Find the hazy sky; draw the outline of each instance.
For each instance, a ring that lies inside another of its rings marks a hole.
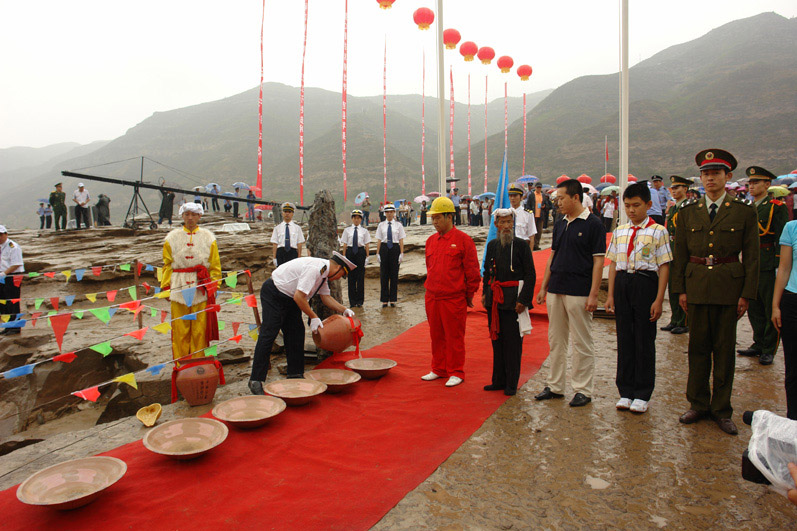
[[[133,3],[108,0],[0,0],[0,79],[0,148],[20,145],[38,147],[66,140],[83,143],[117,137],[153,113],[219,99],[255,87],[259,81],[259,45],[262,2],[258,0],[139,0]],[[490,74],[490,100],[503,95],[503,81],[508,79],[511,96],[554,87],[581,75],[617,72],[619,1],[576,0],[446,0],[444,10],[444,28],[458,28],[464,39],[514,57],[515,65],[530,64],[535,71],[530,81],[521,82],[515,72],[503,75],[496,66],[464,62],[458,51],[446,52],[446,64],[453,63],[456,100],[466,101],[466,75],[473,74],[472,97],[477,103],[484,100],[484,74]],[[436,7],[436,0],[397,0],[391,10],[380,10],[376,0],[349,0],[349,94],[354,95],[382,94],[382,50],[387,35],[388,59],[388,94],[421,93],[421,52],[427,50],[427,94],[435,94],[435,30],[419,31],[411,19],[418,6]],[[787,17],[797,16],[795,0],[672,0],[668,2],[630,0],[630,45],[632,65],[671,45],[691,40],[724,23],[770,10]],[[310,0],[305,85],[341,91],[344,0]],[[265,0],[265,80],[299,86],[305,5],[303,0]]]

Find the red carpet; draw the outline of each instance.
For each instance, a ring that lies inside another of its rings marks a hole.
[[[430,370],[428,323],[424,322],[388,342],[364,352],[364,357],[384,357],[396,360],[399,365],[381,380],[360,382],[343,394],[321,396],[305,407],[289,408],[269,425],[251,432],[232,429],[225,443],[195,461],[176,461],[148,452],[139,440],[106,453],[124,460],[128,466],[127,475],[92,504],[73,511],[62,512],[24,505],[16,499],[16,487],[0,492],[0,509],[4,529],[197,529],[244,528],[271,529],[368,529],[451,455],[507,399],[503,394],[481,390],[490,380],[492,357],[485,311],[468,313],[466,373],[465,382],[454,388],[444,388],[444,379],[426,383],[419,378]],[[533,333],[525,339],[521,384],[537,371],[548,354],[547,321],[543,308],[532,313]],[[534,253],[539,285],[549,252]],[[321,366],[338,368],[353,355],[349,353],[332,357]]]

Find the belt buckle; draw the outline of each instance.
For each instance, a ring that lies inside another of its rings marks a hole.
[[[715,264],[715,260],[713,256],[710,256],[705,258],[705,265],[710,266],[714,266]]]

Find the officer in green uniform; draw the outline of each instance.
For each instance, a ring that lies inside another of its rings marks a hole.
[[[53,209],[55,225],[55,230],[58,231],[61,229],[66,231],[67,215],[67,209],[65,203],[65,198],[66,194],[62,191],[62,183],[55,184],[55,190],[49,194],[49,203]],[[59,228],[59,219],[61,220],[60,229]]]
[[[748,317],[753,330],[753,345],[749,348],[736,351],[742,356],[759,356],[759,363],[763,365],[771,365],[779,343],[779,335],[771,320],[772,304],[776,273],[780,257],[780,237],[785,224],[789,221],[787,207],[782,201],[768,198],[768,190],[775,175],[760,166],[750,166],[746,171],[749,181],[749,188],[757,211],[760,242],[760,268],[757,299],[750,301]]]
[[[670,192],[676,204],[671,206],[667,212],[666,223],[666,227],[669,233],[671,248],[674,248],[675,233],[678,222],[678,212],[686,200],[686,195],[690,186],[694,184],[692,180],[676,175],[670,176],[671,182]],[[689,331],[686,321],[686,314],[679,304],[678,299],[678,294],[673,291],[673,276],[671,272],[669,279],[668,289],[671,311],[671,318],[669,324],[660,329],[664,331],[669,331],[673,334],[683,334]]]
[[[710,415],[724,432],[734,435],[739,432],[732,420],[731,398],[735,368],[736,322],[747,312],[749,301],[756,299],[758,291],[759,247],[758,219],[754,208],[746,200],[729,196],[724,190],[737,164],[735,158],[725,150],[709,149],[697,154],[696,159],[705,193],[703,198],[682,205],[677,219],[672,290],[679,294],[679,303],[688,314],[690,333],[688,353],[689,365],[687,395],[691,408],[678,419],[681,423],[690,424]],[[710,385],[713,364],[713,393]]]

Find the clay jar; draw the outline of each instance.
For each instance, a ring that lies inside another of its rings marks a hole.
[[[350,319],[341,315],[335,314],[323,321],[323,328],[319,328],[318,332],[311,335],[316,346],[321,349],[333,352],[341,352],[354,345],[354,335],[355,331],[361,324],[359,320],[353,317]]]
[[[208,363],[197,364],[180,370],[177,375],[176,380],[176,384],[177,388],[189,405],[194,406],[202,405],[210,403],[213,399],[219,382],[219,372],[212,360],[208,360]]]

